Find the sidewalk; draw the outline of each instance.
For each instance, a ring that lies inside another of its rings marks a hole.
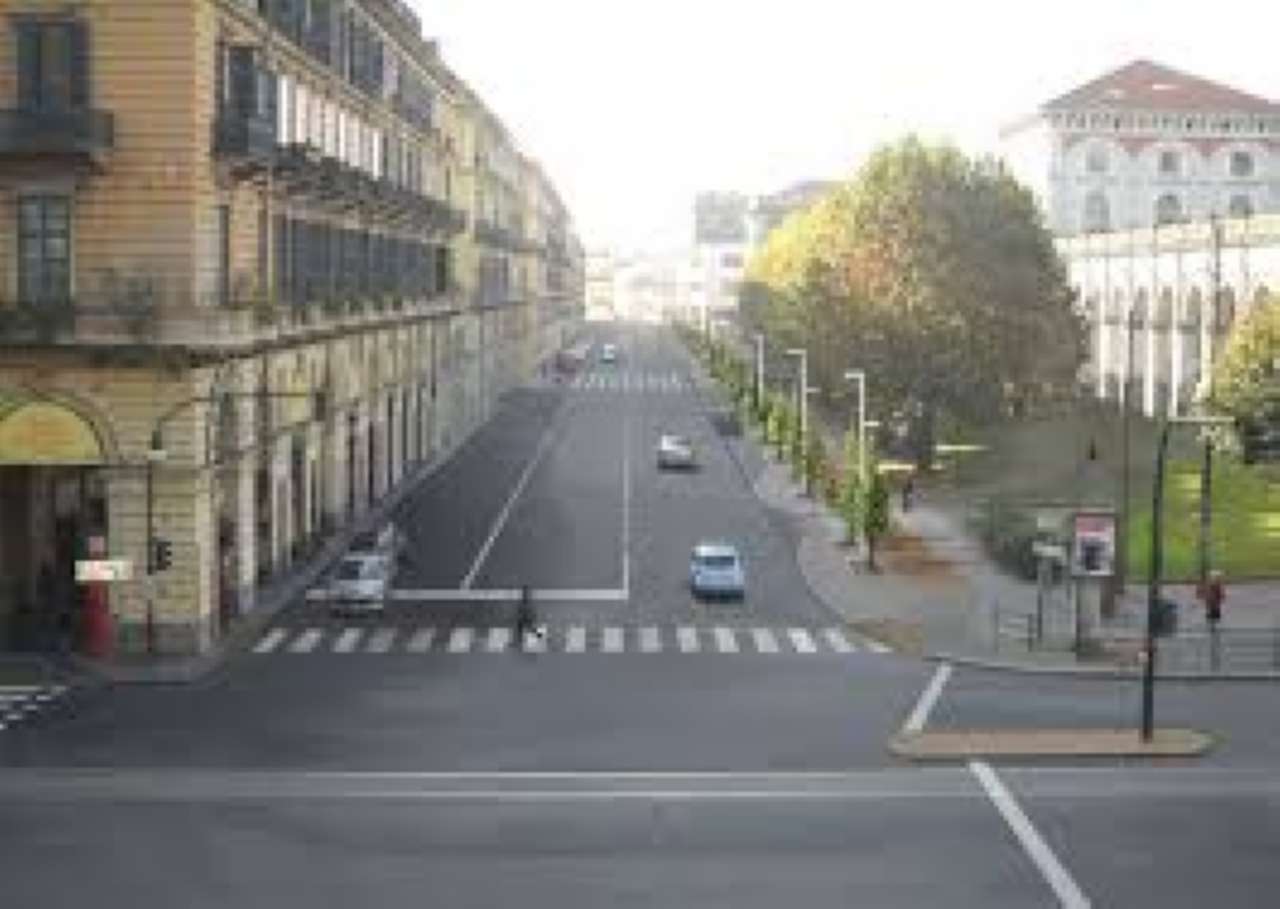
[[[257,639],[279,611],[302,597],[347,549],[354,538],[385,523],[412,490],[447,463],[496,415],[496,404],[489,418],[477,423],[431,460],[420,465],[377,503],[352,523],[338,530],[313,554],[296,564],[287,572],[258,590],[252,610],[241,615],[208,653],[181,657],[153,657],[143,654],[97,659],[72,654],[68,656],[40,655],[53,672],[83,686],[106,684],[181,684],[197,681],[220,669],[227,660]],[[534,387],[555,388],[553,384]]]

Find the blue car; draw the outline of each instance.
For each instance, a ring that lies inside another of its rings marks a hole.
[[[690,587],[694,595],[700,598],[744,599],[745,595],[745,569],[742,558],[735,546],[725,543],[704,542],[698,544],[693,550],[690,569]]]

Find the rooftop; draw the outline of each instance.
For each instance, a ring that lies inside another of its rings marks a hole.
[[[1112,110],[1125,109],[1272,114],[1280,114],[1280,104],[1141,58],[1112,71],[1048,102],[1041,109],[1046,112],[1095,108]]]

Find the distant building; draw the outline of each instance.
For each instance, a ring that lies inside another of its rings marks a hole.
[[[1054,234],[1069,235],[1205,220],[1212,214],[1236,217],[1280,212],[1280,104],[1145,60],[1137,60],[1045,103],[1033,114],[1001,131],[1002,154],[1014,174],[1035,192]]]
[[[738,293],[743,277],[749,247],[748,218],[750,198],[740,193],[706,192],[696,197],[694,209],[694,248],[688,266],[684,269],[681,282],[692,317],[699,323],[724,321],[736,313]]]
[[[757,196],[751,200],[746,221],[749,246],[753,249],[763,245],[769,234],[790,215],[808,207],[833,190],[838,185],[835,181],[810,180],[800,182],[774,194]]]
[[[617,317],[615,295],[615,275],[616,265],[613,253],[606,250],[597,250],[588,253],[586,257],[585,274],[586,320],[591,322],[612,321]]]

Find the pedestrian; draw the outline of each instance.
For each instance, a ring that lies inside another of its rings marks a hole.
[[[1222,616],[1222,605],[1225,598],[1225,592],[1223,580],[1223,573],[1219,570],[1213,570],[1210,574],[1201,591],[1201,597],[1204,601],[1206,612],[1206,619],[1212,631],[1216,631]]]
[[[901,493],[902,511],[906,512],[910,510],[914,495],[915,488],[914,473],[908,473],[902,486]]]
[[[542,637],[542,631],[537,626],[537,618],[533,603],[532,589],[527,585],[523,585],[520,589],[519,600],[517,607],[514,634],[516,645],[523,649],[527,635],[532,633]]]

